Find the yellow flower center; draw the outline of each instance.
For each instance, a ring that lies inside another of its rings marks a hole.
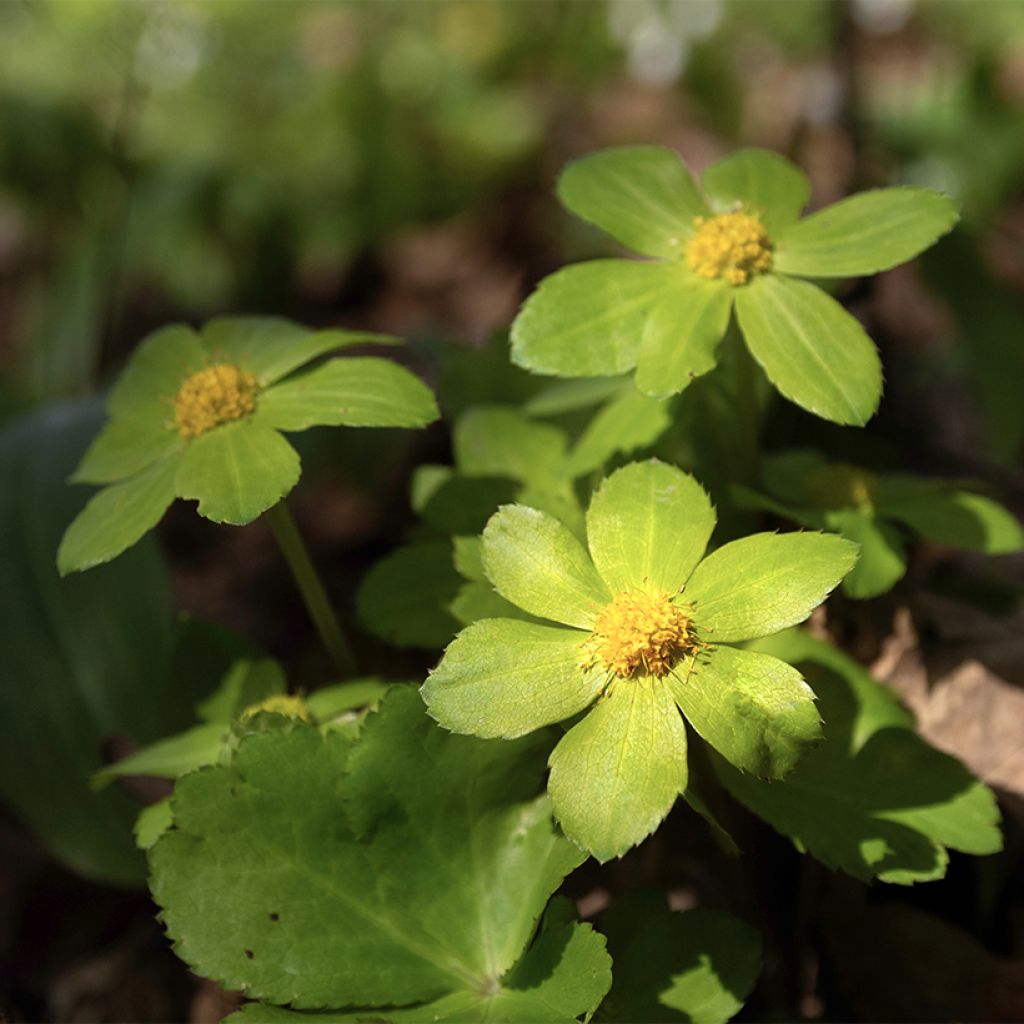
[[[232,364],[218,363],[190,375],[183,382],[174,400],[175,425],[183,438],[195,438],[223,422],[240,418],[255,410],[258,379],[253,375]]]
[[[298,695],[276,694],[248,707],[241,713],[240,720],[244,724],[260,713],[272,713],[300,720],[307,723],[311,721],[305,700]]]
[[[680,657],[696,652],[701,646],[688,615],[671,601],[668,594],[660,591],[648,592],[636,590],[621,593],[598,615],[591,637],[585,642],[586,656],[583,667],[588,668],[600,664],[619,677],[629,677],[639,673],[664,676]]]
[[[764,227],[755,216],[739,211],[708,218],[700,216],[694,219],[697,230],[686,246],[686,261],[691,271],[710,279],[720,278],[734,285],[744,284],[753,276],[772,268],[772,245]]]

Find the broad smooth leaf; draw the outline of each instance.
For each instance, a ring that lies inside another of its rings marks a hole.
[[[859,545],[859,554],[856,564],[842,582],[842,591],[854,599],[864,600],[876,597],[890,590],[903,576],[906,570],[905,545],[902,537],[897,529],[873,516],[855,509],[845,509],[825,515],[828,526]]]
[[[463,630],[448,647],[439,665],[429,676],[421,691],[432,716],[447,729],[486,738],[520,736],[541,727],[568,719],[594,701],[606,683],[604,673],[593,668],[584,672],[582,644],[588,635],[580,631],[502,618],[481,620]]]
[[[142,885],[145,867],[132,842],[131,828],[138,806],[116,790],[99,794],[89,788],[89,776],[100,768],[103,739],[118,733],[144,743],[186,724],[188,707],[200,692],[194,674],[181,678],[162,669],[170,661],[172,612],[168,581],[152,540],[145,540],[115,564],[60,580],[53,558],[61,532],[82,499],[65,481],[102,418],[99,401],[49,407],[10,422],[0,434],[0,471],[6,484],[0,491],[0,636],[4,653],[4,685],[0,687],[0,798],[64,866],[87,877],[116,885]]]
[[[363,628],[373,635],[395,646],[432,649],[442,648],[458,630],[458,623],[446,609],[457,593],[462,582],[453,565],[451,543],[445,540],[414,543],[398,548],[376,563],[363,580],[357,595],[357,612]]]
[[[599,1021],[708,1024],[724,1024],[734,1016],[753,987],[761,966],[761,944],[757,932],[743,921],[720,911],[696,909],[681,913],[670,911],[663,893],[640,890],[617,900],[600,919],[614,963],[614,983],[598,1013]]]
[[[770,656],[720,645],[677,666],[667,682],[679,707],[698,734],[735,767],[763,778],[782,778],[793,769],[802,757],[823,738],[813,693],[796,669]]]
[[[173,802],[175,825],[151,850],[152,889],[178,953],[198,972],[268,1002],[309,1009],[349,1005],[380,1006],[433,1000],[461,991],[497,993],[523,951],[550,894],[583,858],[553,827],[545,798],[534,798],[543,770],[546,739],[491,743],[451,736],[428,721],[417,693],[397,688],[366,718],[359,741],[305,727],[252,734],[242,740],[232,764],[204,769],[179,780]]]
[[[603,697],[561,740],[549,758],[551,770],[548,785],[554,812],[566,835],[601,862],[621,856],[656,829],[687,785],[686,728],[666,686],[658,679],[642,677],[616,680]]]
[[[591,420],[573,448],[567,464],[567,472],[575,478],[602,467],[613,455],[630,452],[652,445],[668,429],[672,421],[668,403],[648,397],[631,387],[600,410]]]
[[[557,188],[559,199],[573,213],[600,228],[627,247],[645,255],[668,259],[682,255],[684,242],[694,232],[694,218],[707,211],[705,205],[688,171],[676,153],[664,147],[646,145],[621,147],[595,153],[570,163],[560,176]]]
[[[825,741],[803,759],[783,784],[765,782],[743,774],[715,755],[715,771],[731,793],[751,810],[826,865],[865,881],[877,877],[884,881],[906,884],[943,876],[947,860],[946,847],[981,856],[1000,850],[999,813],[992,792],[970,775],[960,762],[933,749],[913,731],[912,721],[890,693],[872,679],[861,666],[830,646],[794,630],[758,644],[757,649],[800,665],[814,686],[825,725]]]
[[[261,394],[254,419],[275,428],[286,431],[300,431],[316,426],[385,427],[421,427],[437,419],[438,411],[430,390],[411,372],[389,360],[369,357],[332,359],[320,366],[293,376],[269,388]]]
[[[328,1020],[337,1024],[366,1024],[368,1019],[383,1024],[447,1024],[470,1024],[477,1021],[500,1021],[509,1024],[569,1024],[591,1013],[611,984],[611,966],[603,937],[586,924],[567,923],[556,928],[544,929],[522,958],[506,975],[495,991],[462,991],[444,996],[430,1004],[389,1010],[306,1013],[255,1003],[249,1004],[227,1019],[228,1024],[314,1024]]]
[[[591,555],[599,572],[611,591],[616,594],[633,588],[648,587],[672,594],[679,592],[703,554],[716,522],[715,512],[706,493],[692,477],[676,468],[654,460],[627,465],[607,477],[592,499],[587,515],[587,531]]]
[[[527,300],[513,323],[511,357],[515,364],[536,373],[570,377],[606,377],[623,373],[634,368],[647,316],[662,297],[685,285],[686,273],[681,265],[646,263],[632,260],[606,259],[569,266],[545,278]]]
[[[57,563],[61,575],[84,570],[112,560],[134,545],[159,522],[175,497],[175,477],[178,461],[170,456],[125,481],[105,487],[93,496],[68,527],[58,548]]]
[[[539,617],[586,629],[590,628],[602,608],[610,602],[611,595],[581,544],[563,524],[549,514],[521,505],[502,506],[489,521],[483,533],[482,560],[487,575],[497,592],[517,606]]]
[[[168,410],[161,405],[149,410],[141,409],[128,417],[109,421],[93,441],[71,479],[79,483],[105,484],[125,479],[144,469],[153,463],[179,450],[184,444],[183,440],[170,422]]]
[[[211,361],[224,360],[240,365],[257,377],[261,385],[267,386],[323,354],[353,345],[374,343],[383,344],[395,343],[396,339],[366,332],[353,332],[340,329],[313,330],[282,318],[251,316],[216,317],[205,324],[202,330],[202,340]]]
[[[664,295],[651,311],[644,325],[640,348],[637,358],[636,387],[646,395],[662,398],[682,391],[693,379],[710,371],[716,364],[715,352],[727,329],[732,308],[732,289],[720,282],[705,281],[695,278],[688,285]]]
[[[863,426],[878,408],[882,390],[882,372],[877,350],[856,319],[818,287],[806,282],[771,274],[759,276],[735,292],[738,321],[748,347],[781,394],[808,411],[836,423]]]
[[[717,212],[726,212],[738,204],[758,216],[772,237],[798,219],[810,196],[810,182],[804,173],[790,161],[773,152],[760,149],[741,149],[713,164],[705,171],[701,179],[701,188]]]
[[[851,569],[857,557],[857,546],[842,538],[825,533],[802,532],[782,535],[759,533],[731,542],[713,552],[695,570],[686,586],[685,597],[694,607],[694,618],[711,642],[734,642],[766,636],[805,620]]]
[[[912,259],[953,228],[959,217],[955,204],[943,194],[926,188],[894,187],[859,193],[823,209],[788,228],[776,240],[774,267],[781,273],[818,278],[855,276],[876,273]]]
[[[288,442],[276,431],[251,419],[244,419],[216,427],[191,442],[178,464],[175,485],[178,496],[187,500],[198,500],[198,513],[215,522],[243,525],[252,521],[290,492],[300,477],[300,457]]]
[[[203,723],[178,734],[163,739],[102,769],[93,775],[93,785],[99,788],[119,777],[138,775],[174,779],[194,769],[215,762],[227,737],[226,723]]]
[[[523,412],[530,416],[542,417],[555,416],[588,408],[601,404],[615,397],[630,385],[624,377],[598,377],[561,380],[547,384],[521,406]]]
[[[112,388],[107,401],[107,410],[112,418],[131,417],[135,415],[149,416],[155,407],[169,414],[174,399],[185,377],[202,369],[207,364],[207,356],[198,335],[189,327],[182,325],[172,325],[160,329],[145,338],[133,352],[127,365]]]
[[[566,435],[557,427],[532,421],[515,408],[498,406],[477,406],[461,416],[453,432],[454,461],[459,472],[472,476],[506,477],[525,483],[538,477],[548,478],[557,474],[562,466],[566,448]]]

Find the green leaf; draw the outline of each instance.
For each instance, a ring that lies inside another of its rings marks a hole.
[[[88,779],[101,765],[101,751],[106,738],[119,733],[143,744],[185,724],[188,709],[203,684],[193,677],[174,678],[163,668],[170,662],[172,609],[167,577],[152,540],[145,540],[116,563],[61,580],[53,559],[61,533],[82,498],[64,482],[102,419],[99,401],[49,406],[9,422],[0,433],[0,565],[0,640],[4,653],[4,685],[0,687],[0,797],[6,807],[64,867],[87,877],[118,886],[141,886],[145,868],[130,835],[138,805],[120,792],[95,793]]]
[[[850,573],[843,579],[842,590],[851,598],[862,600],[876,597],[890,590],[906,572],[905,546],[899,531],[887,523],[878,521],[875,517],[853,509],[844,509],[826,516],[829,526],[859,545],[859,558]]]
[[[634,368],[647,316],[662,297],[685,285],[688,276],[682,265],[646,263],[632,260],[606,259],[569,266],[545,278],[525,303],[511,327],[511,361],[536,373],[570,377],[614,376]]]
[[[441,649],[458,630],[458,623],[446,609],[461,585],[461,580],[453,565],[451,544],[448,540],[422,542],[398,548],[377,562],[363,580],[356,598],[357,613],[363,628],[373,635],[395,646],[432,649]]]
[[[484,619],[464,629],[448,647],[438,667],[430,674],[421,691],[432,716],[449,730],[487,738],[520,736],[547,725],[565,720],[591,704],[605,686],[605,675],[596,669],[582,670],[582,644],[588,635],[580,631],[507,619]]]
[[[211,358],[225,360],[242,366],[257,377],[261,385],[267,386],[325,353],[360,344],[394,344],[398,339],[366,332],[354,332],[335,328],[315,331],[290,321],[275,317],[234,316],[213,318],[202,329],[202,341]]]
[[[954,759],[935,750],[913,732],[911,721],[892,695],[872,679],[859,664],[827,645],[795,630],[758,644],[756,649],[799,664],[814,686],[825,723],[825,741],[803,759],[783,784],[764,782],[738,771],[716,756],[715,772],[733,795],[759,816],[832,869],[838,869],[864,881],[874,878],[903,884],[942,877],[947,863],[946,847],[982,856],[1001,848],[998,808],[991,792]]]
[[[512,480],[487,477],[471,477],[452,473],[435,488],[419,509],[420,516],[424,523],[446,534],[477,534],[481,532],[487,521],[499,506],[513,502],[520,490]]]
[[[300,457],[288,442],[276,431],[251,419],[243,419],[216,427],[192,441],[181,458],[174,483],[179,497],[188,500],[197,500],[199,514],[215,522],[243,525],[252,521],[290,492],[300,477]]]
[[[279,663],[269,658],[253,658],[245,657],[234,660],[223,675],[215,692],[197,706],[196,711],[199,718],[206,722],[228,724],[240,715],[245,709],[270,697],[287,692],[287,681]]]
[[[630,386],[625,377],[595,377],[555,381],[542,388],[521,406],[523,412],[529,416],[543,417],[556,416],[592,407],[612,398]]]
[[[332,359],[323,365],[293,376],[269,388],[260,395],[255,420],[283,431],[302,431],[314,426],[384,427],[422,427],[438,418],[438,411],[431,391],[411,372],[389,360],[367,357]]]
[[[790,161],[773,152],[761,149],[740,149],[711,165],[701,177],[701,188],[717,213],[727,212],[738,204],[757,215],[772,237],[796,221],[810,198],[810,182],[804,173]]]
[[[613,985],[597,1016],[600,1021],[645,1022],[689,1022],[693,1024],[724,1024],[738,1012],[755,983],[761,964],[761,944],[757,932],[743,921],[720,911],[696,909],[681,913],[670,911],[662,893],[639,891],[618,899],[600,920],[615,964]]]
[[[508,618],[531,622],[540,621],[512,604],[499,595],[488,582],[470,581],[461,585],[455,597],[448,605],[448,609],[461,626],[467,626],[484,619]]]
[[[820,278],[857,276],[876,273],[912,259],[953,228],[959,217],[955,204],[943,194],[925,188],[895,187],[859,193],[823,209],[788,228],[776,240],[774,268],[781,273]]]
[[[136,844],[139,849],[144,851],[150,849],[155,843],[173,824],[173,816],[170,796],[144,808],[138,815],[133,830]]]
[[[645,323],[637,362],[636,387],[646,395],[662,398],[682,391],[693,379],[710,371],[716,364],[716,350],[728,327],[733,302],[732,289],[720,283],[693,278],[688,286],[665,294],[652,309]]]
[[[650,446],[668,429],[672,421],[668,403],[647,397],[631,387],[601,409],[590,421],[575,445],[567,462],[567,473],[575,478],[602,467],[614,454],[631,452]]]
[[[207,357],[199,338],[191,328],[183,325],[172,325],[160,329],[146,337],[133,352],[127,365],[112,388],[107,401],[107,408],[111,418],[149,417],[156,408],[169,416],[173,408],[173,401],[185,377],[202,369],[207,364]]]
[[[376,709],[384,695],[395,683],[372,678],[354,679],[317,690],[306,698],[306,706],[318,725],[328,725],[343,716],[367,708]]]
[[[142,410],[128,417],[109,421],[93,441],[71,479],[79,483],[105,484],[125,479],[146,468],[153,463],[181,449],[184,443],[180,435],[171,426],[167,409],[160,405],[149,412]]]
[[[611,592],[616,594],[629,589],[648,586],[674,595],[680,590],[703,555],[716,521],[715,512],[706,493],[692,477],[676,468],[654,460],[627,465],[609,476],[593,497],[587,515],[587,529],[591,555],[598,570]]]
[[[57,565],[62,576],[87,569],[112,560],[134,545],[159,522],[175,497],[175,474],[179,462],[171,457],[158,462],[127,480],[104,488],[94,495],[68,527],[61,541],[57,554]]]
[[[622,855],[656,829],[687,785],[686,728],[667,688],[660,680],[644,676],[614,681],[602,699],[563,737],[551,755],[548,787],[555,815],[567,836],[602,862]]]
[[[810,412],[837,423],[861,426],[867,422],[877,409],[882,390],[881,366],[876,348],[856,319],[821,289],[809,283],[769,274],[757,277],[736,292],[736,313],[745,341],[771,381],[785,397]]]
[[[567,527],[549,514],[521,505],[503,506],[489,521],[483,533],[482,558],[486,574],[499,594],[519,607],[539,617],[583,628],[590,628],[602,608],[611,601],[611,596],[586,552]]]
[[[566,439],[563,431],[550,425],[533,422],[515,408],[496,406],[477,406],[461,416],[453,432],[454,459],[458,472],[473,476],[507,477],[525,483],[538,478],[552,477],[559,474],[565,457]]]
[[[857,546],[832,534],[803,532],[781,535],[762,533],[748,536],[717,549],[698,566],[687,584],[685,598],[694,606],[694,617],[711,642],[733,642],[765,636],[805,620],[826,597],[852,567],[857,557]]]
[[[879,514],[906,524],[928,539],[957,548],[991,554],[1002,554],[1020,551],[1024,546],[1024,531],[1016,517],[1001,505],[985,496],[962,490],[954,490],[938,481],[914,480],[908,477],[889,477],[883,479],[877,502]]]
[[[299,725],[287,730],[251,734],[242,740],[231,765],[204,769],[179,780],[173,802],[175,826],[151,850],[152,889],[178,953],[199,973],[251,996],[301,1009],[408,1004],[464,992],[497,994],[527,945],[547,898],[582,858],[554,829],[545,799],[534,797],[542,778],[545,739],[495,743],[450,736],[428,721],[417,693],[396,688],[366,720],[358,742]]]
[[[136,775],[175,779],[189,771],[216,761],[227,737],[227,730],[224,723],[204,723],[179,734],[163,739],[102,769],[93,776],[93,786],[100,788],[117,778]]]
[[[558,179],[557,192],[562,204],[579,217],[599,227],[618,241],[637,252],[659,258],[673,258],[682,256],[684,242],[694,231],[694,218],[706,212],[706,207],[687,169],[675,152],[664,147],[644,145],[614,148],[592,154],[569,164]]]
[[[802,757],[823,738],[813,693],[796,669],[770,656],[720,645],[678,667],[667,680],[677,704],[698,734],[738,769],[764,778],[780,778],[790,773]]]
[[[249,1004],[226,1020],[239,1024],[310,1024],[327,1019],[333,1022],[365,1022],[369,1019],[390,1024],[422,1024],[426,1020],[438,1024],[471,1024],[478,1021],[499,1021],[517,1024],[567,1024],[591,1013],[611,984],[611,963],[606,951],[604,938],[587,925],[574,923],[543,930],[538,939],[505,977],[496,991],[453,993],[426,1005],[389,1010],[303,1013],[255,1003]]]

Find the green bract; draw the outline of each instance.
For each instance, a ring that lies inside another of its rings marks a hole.
[[[820,533],[758,534],[725,545],[701,560],[717,519],[705,491],[684,472],[654,460],[626,466],[605,479],[586,515],[587,550],[565,526],[546,513],[521,505],[504,506],[491,518],[483,534],[482,563],[487,576],[501,597],[546,623],[505,618],[483,619],[459,633],[422,689],[432,715],[450,730],[485,737],[516,737],[590,709],[564,736],[551,755],[549,787],[556,815],[569,837],[603,861],[622,854],[656,828],[687,784],[686,734],[681,711],[695,731],[740,770],[775,779],[788,773],[822,734],[812,692],[796,670],[771,656],[744,651],[733,644],[770,634],[804,620],[853,566],[857,547],[842,538]]]
[[[738,486],[737,493],[745,504],[766,509],[806,526],[837,532],[861,545],[858,564],[843,581],[844,592],[857,599],[873,598],[889,590],[906,573],[906,535],[909,530],[942,545],[989,554],[1007,554],[1024,549],[1024,531],[1015,517],[1000,504],[957,483],[902,473],[875,473],[848,464],[830,463],[816,451],[794,451],[766,458],[762,467],[766,496]]]
[[[300,478],[300,456],[282,435],[319,425],[421,427],[437,417],[437,409],[429,389],[410,372],[388,360],[368,357],[333,359],[305,372],[295,372],[326,352],[357,344],[391,342],[383,336],[334,329],[315,331],[275,318],[216,318],[197,332],[182,324],[161,329],[142,342],[107,398],[110,420],[87,451],[73,478],[77,482],[108,485],[91,499],[66,532],[57,557],[61,574],[89,568],[116,557],[154,527],[176,497],[198,501],[198,513],[214,521],[241,525],[251,521],[286,495]],[[204,378],[220,370],[227,376]]]
[[[952,228],[958,216],[951,200],[924,188],[896,187],[860,193],[798,221],[811,191],[800,169],[771,151],[741,150],[714,164],[703,174],[700,191],[674,151],[655,146],[630,146],[597,153],[570,164],[559,181],[558,196],[569,209],[652,261],[605,259],[568,267],[548,277],[527,301],[512,328],[512,360],[533,372],[572,377],[614,375],[636,368],[635,385],[646,394],[660,398],[681,391],[694,378],[710,371],[733,312],[749,349],[782,395],[811,412],[839,423],[863,425],[876,411],[882,388],[881,367],[875,347],[856,320],[834,299],[804,278],[841,278],[877,273],[912,258]]]

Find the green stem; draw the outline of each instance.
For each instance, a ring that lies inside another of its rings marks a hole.
[[[310,558],[309,553],[287,504],[283,500],[266,512],[266,519],[288,564],[316,630],[335,667],[344,678],[357,673],[356,663],[349,644],[333,611],[324,588]]]

